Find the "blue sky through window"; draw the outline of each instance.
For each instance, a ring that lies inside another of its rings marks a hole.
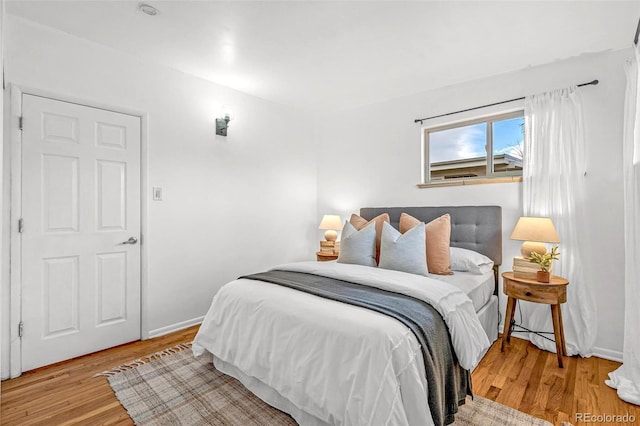
[[[485,150],[486,138],[486,122],[466,126],[430,133],[429,140],[429,155],[431,163],[474,158],[486,156]],[[509,154],[521,158],[523,138],[524,117],[517,117],[510,119],[504,120],[493,123],[494,155]]]
[[[486,123],[479,123],[477,124],[430,133],[429,140],[429,156],[431,164],[444,161],[450,161],[485,156]]]
[[[493,123],[494,155],[497,155],[505,153],[522,159],[522,147],[524,135],[524,117],[516,117],[514,118]]]

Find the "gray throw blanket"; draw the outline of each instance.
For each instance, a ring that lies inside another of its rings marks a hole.
[[[240,277],[277,284],[325,298],[369,309],[387,315],[400,321],[414,333],[421,347],[424,363],[428,388],[428,403],[435,425],[445,425],[454,422],[454,415],[458,410],[458,406],[464,404],[466,395],[472,396],[470,374],[459,365],[451,343],[447,327],[440,314],[428,303],[409,296],[341,280],[306,273],[274,270],[266,272]]]

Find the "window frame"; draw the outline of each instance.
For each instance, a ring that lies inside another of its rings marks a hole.
[[[524,117],[524,109],[520,108],[516,110],[507,112],[501,112],[481,117],[453,122],[422,128],[422,165],[421,169],[422,177],[422,181],[417,187],[451,186],[477,184],[492,183],[515,182],[522,181],[522,171],[506,171],[497,173],[493,172],[494,166],[494,161],[493,148],[494,144],[493,137],[493,123],[503,121],[515,118]],[[429,155],[429,134],[431,133],[474,125],[486,122],[486,143],[485,147],[486,165],[486,174],[483,176],[431,180],[431,165]]]

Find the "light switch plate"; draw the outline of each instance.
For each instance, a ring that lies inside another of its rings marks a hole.
[[[163,197],[162,196],[162,188],[160,187],[153,187],[153,200],[156,201],[162,201]]]

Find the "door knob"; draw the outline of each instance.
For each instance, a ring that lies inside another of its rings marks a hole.
[[[137,241],[138,241],[136,237],[131,237],[126,241],[125,241],[120,244],[129,244],[133,245],[137,243]]]

